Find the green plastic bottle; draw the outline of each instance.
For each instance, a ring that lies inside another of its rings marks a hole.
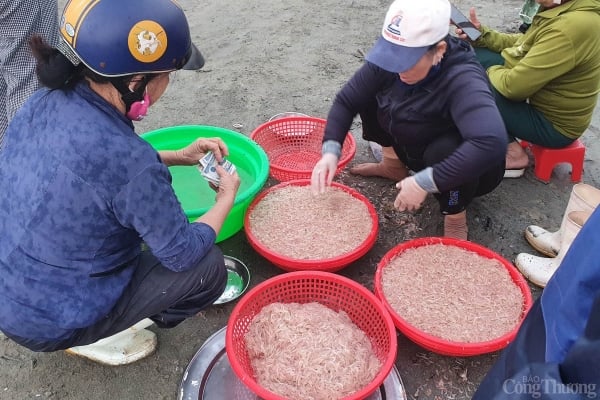
[[[541,6],[534,0],[526,0],[521,9],[519,16],[523,23],[530,25],[534,16],[539,10]]]

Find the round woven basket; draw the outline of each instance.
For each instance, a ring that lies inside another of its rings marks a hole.
[[[379,228],[377,212],[374,207],[367,198],[357,191],[347,186],[332,181],[332,186],[341,190],[349,194],[366,205],[369,213],[370,220],[364,221],[371,224],[371,229],[367,237],[353,250],[335,257],[320,259],[303,259],[293,258],[274,251],[270,248],[254,234],[251,220],[253,211],[262,200],[267,196],[272,193],[290,186],[306,186],[310,185],[310,180],[304,179],[286,182],[282,182],[263,191],[257,195],[248,208],[244,218],[244,229],[248,241],[255,251],[278,267],[286,271],[292,271],[309,270],[316,271],[335,272],[345,267],[351,263],[357,260],[364,255],[373,247],[376,242]],[[337,227],[342,230],[344,221],[340,221]],[[285,216],[276,216],[279,218],[285,218]]]
[[[269,170],[271,177],[281,182],[300,179],[310,179],[314,167],[321,157],[322,142],[326,123],[325,119],[310,117],[293,116],[274,119],[259,126],[250,134],[250,138],[259,144],[267,154],[270,166]],[[349,163],[356,153],[356,142],[349,131],[344,141],[336,173],[338,173]]]
[[[232,368],[239,379],[260,398],[266,400],[286,400],[264,388],[256,381],[244,340],[252,320],[264,306],[277,302],[284,303],[304,303],[317,302],[337,312],[342,311],[346,312],[355,325],[369,337],[373,348],[382,365],[374,379],[366,386],[343,400],[357,400],[367,398],[383,383],[393,368],[397,351],[397,341],[395,328],[392,320],[385,308],[375,295],[363,286],[348,278],[332,273],[317,271],[303,271],[282,274],[262,282],[247,293],[235,306],[229,318],[226,331],[226,352]]]
[[[443,244],[449,246],[456,246],[466,250],[474,252],[481,256],[497,260],[505,267],[514,283],[522,293],[523,299],[523,310],[521,316],[521,323],[532,304],[532,297],[527,283],[523,277],[511,263],[498,254],[487,248],[472,242],[444,237],[424,237],[401,243],[386,253],[377,266],[374,282],[376,296],[381,300],[391,316],[396,327],[407,337],[417,344],[428,350],[443,355],[463,357],[479,355],[499,350],[507,346],[516,336],[520,323],[499,337],[488,341],[471,343],[451,341],[432,335],[419,329],[403,318],[401,314],[392,307],[385,296],[382,283],[383,271],[395,257],[408,249],[436,244]]]

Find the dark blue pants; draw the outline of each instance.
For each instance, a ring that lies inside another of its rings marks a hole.
[[[34,351],[44,352],[61,350],[76,346],[90,344],[124,330],[132,326],[143,319],[150,318],[161,328],[172,328],[214,303],[224,291],[227,281],[227,273],[222,252],[216,245],[212,249],[195,268],[181,272],[174,272],[162,266],[158,260],[148,251],[143,252],[134,262],[135,272],[130,283],[119,300],[108,315],[91,326],[75,330],[69,338],[57,341],[43,342],[7,335],[16,342]]]
[[[412,171],[419,171],[443,161],[459,147],[464,139],[457,133],[453,132],[438,136],[425,145],[413,146],[399,146],[394,140],[379,124],[377,117],[377,105],[375,101],[371,106],[360,113],[362,124],[362,136],[364,140],[376,142],[385,147],[393,147],[400,160]],[[505,159],[495,165],[492,165],[477,178],[460,186],[444,192],[433,194],[440,206],[441,213],[445,215],[452,215],[464,211],[474,198],[489,193],[497,187],[503,179],[505,168]]]

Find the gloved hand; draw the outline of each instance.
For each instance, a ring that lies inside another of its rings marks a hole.
[[[321,194],[325,192],[326,187],[331,185],[338,165],[338,157],[332,153],[325,153],[317,163],[313,169],[311,177],[311,189],[314,195]]]
[[[420,187],[413,176],[410,176],[397,183],[396,186],[400,190],[394,202],[394,207],[401,211],[406,211],[404,210],[413,211],[420,208],[428,193]]]

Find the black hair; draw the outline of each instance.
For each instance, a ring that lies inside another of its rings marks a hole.
[[[36,71],[39,80],[41,84],[51,89],[71,89],[79,82],[87,78],[97,83],[111,83],[116,81],[120,81],[127,85],[135,75],[128,75],[121,77],[106,77],[98,74],[88,68],[82,63],[75,65],[57,49],[50,46],[40,35],[33,35],[29,40],[29,45],[36,60],[37,60]]]
[[[428,47],[427,51],[431,51],[435,49],[439,43],[443,41],[446,42],[448,41],[449,35],[446,36],[438,41],[432,44]]]

